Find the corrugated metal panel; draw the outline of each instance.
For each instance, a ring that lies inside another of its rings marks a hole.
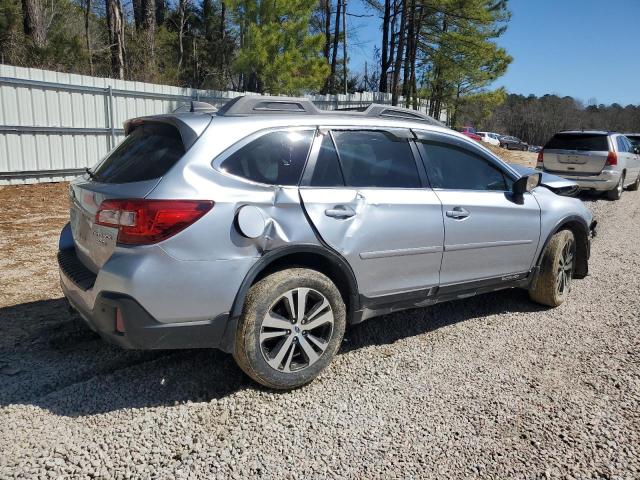
[[[124,137],[119,131],[126,120],[134,117],[171,112],[180,105],[194,98],[220,106],[230,99],[246,93],[230,91],[199,90],[41,70],[0,64],[0,184],[60,181],[72,178],[83,168],[92,166]],[[365,92],[351,95],[317,95],[309,97],[321,108],[354,107],[366,105],[372,102],[391,104],[391,94]],[[112,127],[116,131],[112,139]]]

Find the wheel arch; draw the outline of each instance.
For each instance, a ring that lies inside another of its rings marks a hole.
[[[573,215],[564,218],[557,223],[548,235],[538,256],[536,263],[536,268],[540,267],[546,249],[552,237],[561,230],[570,230],[574,235],[576,243],[576,265],[574,271],[575,278],[583,278],[587,276],[588,272],[588,261],[590,254],[590,232],[589,227],[583,218]]]
[[[231,309],[230,318],[238,318],[242,313],[245,299],[250,287],[263,278],[272,273],[292,267],[304,267],[319,271],[324,274],[332,280],[342,295],[349,318],[351,318],[351,314],[360,308],[357,281],[351,268],[344,258],[325,247],[311,244],[303,244],[299,245],[289,245],[275,249],[266,253],[254,264],[245,277],[237,293]]]

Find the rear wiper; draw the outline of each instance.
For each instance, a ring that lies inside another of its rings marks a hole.
[[[92,180],[95,180],[96,178],[94,173],[87,167],[84,168],[85,171],[89,176]]]

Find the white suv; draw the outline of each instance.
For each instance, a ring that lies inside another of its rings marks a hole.
[[[640,185],[640,159],[638,148],[633,146],[627,137],[622,134],[602,131],[564,131],[556,134],[550,139],[538,155],[537,168],[575,181],[580,189],[606,192],[608,199],[617,200],[621,197],[624,188],[627,187],[631,190],[637,190]]]
[[[484,142],[488,143],[495,146],[500,146],[499,135],[495,133],[489,132],[477,132],[477,135],[481,136],[481,140]]]

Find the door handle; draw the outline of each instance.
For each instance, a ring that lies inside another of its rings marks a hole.
[[[355,210],[350,207],[342,205],[338,205],[333,208],[325,210],[325,215],[333,218],[344,219],[352,217],[356,215]]]
[[[464,208],[462,207],[454,207],[453,210],[446,211],[446,216],[451,218],[458,219],[462,219],[466,218],[470,216],[470,212]]]

